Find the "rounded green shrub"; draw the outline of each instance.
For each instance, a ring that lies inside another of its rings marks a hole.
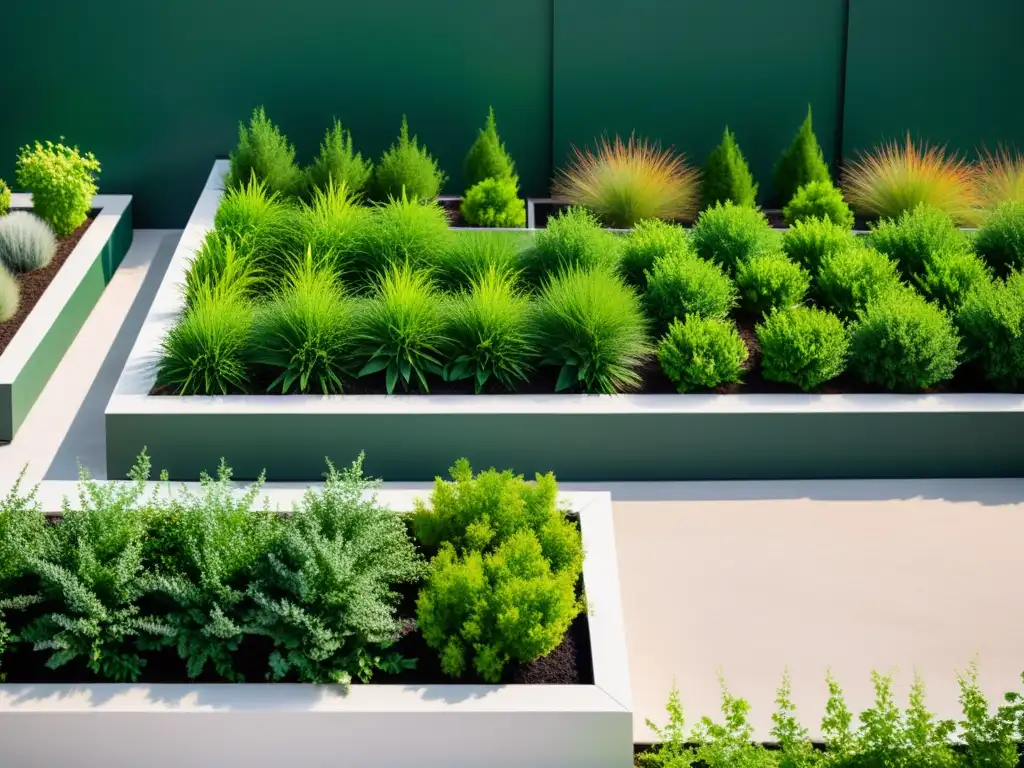
[[[690,315],[724,318],[737,303],[737,291],[731,279],[717,263],[706,261],[686,252],[673,252],[656,261],[652,270],[647,273],[647,288],[645,299],[649,315],[661,327],[666,327],[675,319]]]
[[[520,228],[525,226],[526,220],[525,201],[519,197],[518,178],[505,176],[497,178],[487,178],[469,188],[462,202],[460,210],[467,222],[473,226],[507,228]]]
[[[191,308],[196,298],[200,293],[200,286],[205,284],[216,290],[230,290],[239,292],[244,298],[252,299],[257,297],[263,285],[263,278],[250,254],[238,252],[230,240],[213,231],[208,232],[199,251],[195,253],[186,273],[185,284],[185,296],[186,308]]]
[[[853,319],[858,311],[864,308],[870,299],[901,286],[898,267],[893,260],[873,249],[858,245],[851,248],[839,250],[825,257],[821,263],[817,277],[817,288],[823,303],[842,317],[848,319]]]
[[[780,156],[773,169],[774,193],[780,204],[787,204],[796,194],[799,188],[811,182],[822,182],[831,183],[830,173],[820,146],[813,131],[811,107],[808,106],[807,115],[790,145]]]
[[[771,313],[756,329],[758,341],[762,351],[762,371],[765,379],[794,384],[806,391],[814,390],[823,383],[841,374],[845,368],[849,344],[847,329],[837,316],[817,308],[798,306]]]
[[[22,147],[17,159],[16,172],[17,183],[25,190],[32,193],[33,209],[38,216],[48,223],[58,237],[67,237],[85,222],[92,205],[92,199],[97,191],[95,179],[100,170],[100,164],[92,153],[81,154],[78,148],[48,141],[44,145],[39,142]]]
[[[952,377],[958,365],[960,354],[960,338],[949,314],[910,289],[902,288],[886,292],[869,301],[851,329],[851,366],[865,382],[898,391],[915,391],[927,388]]]
[[[504,179],[516,177],[515,166],[498,134],[494,110],[491,106],[484,128],[478,134],[465,159],[465,175],[467,188],[472,188],[487,179]],[[518,187],[515,195],[518,197]]]
[[[304,185],[304,175],[295,160],[295,148],[267,116],[262,106],[254,109],[248,127],[240,121],[238,144],[230,156],[230,168],[225,182],[228,189],[238,189],[248,184],[254,179],[265,184],[268,191],[286,198],[299,193]]]
[[[727,202],[717,204],[703,211],[698,218],[691,232],[691,242],[698,255],[704,259],[717,262],[730,271],[734,271],[740,263],[757,253],[772,247],[775,242],[775,236],[766,217],[756,209]]]
[[[1004,275],[1013,270],[1024,270],[1024,201],[1008,201],[997,206],[979,229],[974,240],[974,246],[978,254],[1000,275]]]
[[[675,319],[658,345],[658,359],[662,369],[680,393],[704,389],[711,389],[724,384],[740,382],[749,351],[733,322],[722,318],[687,315],[683,320]]]
[[[619,271],[624,280],[630,285],[641,290],[646,287],[646,272],[653,268],[655,261],[672,253],[693,253],[686,230],[680,225],[653,219],[639,222],[634,229],[623,237]]]
[[[0,219],[0,264],[12,273],[19,274],[33,271],[48,266],[56,253],[57,243],[53,231],[42,219],[26,211],[15,211]]]
[[[432,268],[433,276],[440,286],[450,292],[466,291],[478,280],[486,275],[492,268],[500,274],[518,281],[522,269],[521,258],[522,242],[517,233],[458,231],[453,239],[450,247],[439,254]]]
[[[418,141],[414,135],[410,138],[407,119],[403,116],[398,142],[386,150],[375,168],[372,186],[374,199],[380,202],[405,197],[432,200],[437,197],[446,179],[436,161]]]
[[[848,230],[853,228],[855,219],[853,212],[844,199],[841,191],[828,181],[812,181],[800,187],[783,210],[783,217],[786,223],[791,226],[797,222],[812,218],[829,221],[838,226]]]
[[[955,249],[935,252],[927,255],[923,262],[923,270],[914,278],[922,295],[948,310],[955,311],[973,288],[992,281],[992,275],[982,260],[971,251]]]
[[[701,208],[705,209],[717,203],[731,202],[741,206],[753,207],[756,202],[757,187],[747,163],[736,141],[734,134],[726,127],[720,144],[710,153],[705,164],[701,179]]]
[[[10,273],[7,269],[0,266],[0,323],[6,322],[12,319],[17,312],[20,305],[20,286],[15,276]]]
[[[813,218],[798,221],[782,236],[782,249],[789,257],[809,270],[812,274],[817,272],[826,257],[853,248],[857,243],[857,239],[848,228],[844,228],[831,221]]]
[[[456,236],[449,227],[446,212],[436,202],[403,195],[375,208],[362,240],[361,266],[364,278],[370,278],[392,266],[407,263],[417,268],[430,268],[442,258],[442,254],[451,248]]]
[[[329,269],[342,279],[358,279],[352,272],[358,268],[368,230],[371,226],[372,210],[363,205],[344,183],[333,183],[323,187],[314,188],[308,201],[300,208],[297,221],[300,232],[300,240],[311,252],[315,263]]]
[[[325,136],[321,144],[319,154],[306,172],[306,183],[309,190],[319,190],[324,191],[335,185],[342,186],[352,195],[359,195],[364,191],[372,175],[373,163],[354,150],[351,133],[343,127],[340,121],[335,120],[332,127]]]
[[[647,333],[647,322],[638,296],[611,271],[603,270],[588,271],[580,266],[569,266],[544,283],[537,305],[536,327],[543,365],[559,366],[556,392],[575,386],[587,393],[609,394],[638,388],[642,382],[638,370],[650,355],[651,350]]]
[[[879,251],[895,259],[906,277],[916,275],[923,270],[925,260],[930,254],[969,249],[969,244],[963,232],[959,230],[952,216],[944,211],[921,204],[911,210],[905,211],[896,219],[883,219],[875,225],[867,238],[869,245]]]
[[[1003,389],[1016,390],[1024,383],[1024,273],[1012,272],[1006,279],[978,285],[967,294],[957,314],[957,323],[964,337],[967,359],[978,361],[987,379]]]
[[[603,229],[598,219],[585,208],[574,206],[562,212],[548,221],[547,228],[537,232],[533,246],[524,254],[525,266],[532,282],[538,283],[567,268],[576,267],[616,271],[621,255],[622,239]]]
[[[299,256],[305,249],[299,213],[292,205],[285,203],[277,193],[271,192],[266,184],[254,177],[242,185],[228,189],[218,207],[214,221],[217,232],[232,243],[239,253],[250,256],[259,269],[269,277],[277,278],[282,274],[290,260]]]
[[[810,275],[807,270],[791,260],[783,253],[776,251],[768,251],[756,254],[738,266],[736,274],[736,282],[743,305],[749,310],[763,315],[773,310],[790,307],[803,301],[810,286]]]
[[[11,192],[10,188],[3,179],[0,179],[0,216],[3,216],[7,214],[10,208],[11,200]]]

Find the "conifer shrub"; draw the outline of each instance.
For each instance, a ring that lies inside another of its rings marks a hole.
[[[97,190],[96,177],[100,171],[100,164],[92,153],[81,153],[77,147],[48,141],[44,144],[37,141],[20,149],[16,165],[16,178],[19,186],[32,194],[33,212],[49,225],[58,237],[67,237],[85,222]]]
[[[999,204],[986,219],[974,237],[974,246],[977,252],[1000,276],[1004,276],[1011,271],[1024,269],[1024,199]]]
[[[793,199],[800,187],[812,182],[822,182],[831,184],[831,177],[820,146],[813,131],[811,106],[808,106],[807,114],[790,145],[777,160],[773,170],[774,192],[779,203],[784,205]]]
[[[47,223],[33,214],[26,211],[16,211],[0,218],[0,264],[12,273],[19,274],[33,271],[48,266],[56,253],[57,243],[53,232]]]
[[[1024,380],[1024,274],[1014,271],[1006,279],[977,285],[967,294],[957,313],[957,324],[963,334],[967,359],[977,361],[986,378],[1000,388],[1012,390],[1019,388]]]
[[[757,185],[754,181],[748,165],[736,141],[734,134],[726,126],[721,143],[710,154],[705,164],[701,179],[701,208],[706,209],[717,203],[731,202],[737,205],[752,207],[756,204]]]
[[[11,201],[11,192],[10,188],[4,180],[0,178],[0,216],[4,216],[9,212]]]
[[[735,286],[730,278],[718,264],[704,260],[687,252],[673,252],[655,262],[653,269],[646,274],[647,288],[644,298],[649,316],[662,328],[666,327],[675,319],[690,315],[724,318],[737,303],[738,294]]]
[[[554,651],[583,607],[574,590],[582,573],[583,553],[579,530],[557,506],[557,487],[553,475],[538,475],[533,485],[510,472],[485,471],[474,477],[469,463],[462,458],[451,470],[452,481],[436,480],[429,507],[417,499],[413,520],[414,533],[424,545],[438,549],[417,600],[417,623],[428,645],[439,652],[444,672],[459,677],[472,667],[486,682],[499,682],[509,662],[528,662]]]
[[[522,241],[516,233],[489,233],[464,231],[458,233],[448,249],[440,253],[433,265],[433,275],[439,285],[449,292],[457,292],[470,289],[474,282],[484,277],[493,267],[496,272],[519,281],[522,269],[521,259]]]
[[[698,315],[686,315],[683,320],[674,319],[658,345],[658,359],[662,369],[680,393],[704,389],[712,389],[724,384],[740,382],[749,351],[738,332],[734,322],[716,317],[702,317]]]
[[[395,266],[407,263],[417,268],[432,268],[454,244],[456,236],[450,229],[445,211],[436,202],[406,195],[401,195],[375,208],[361,242],[362,251],[358,268],[363,282]]]
[[[520,228],[525,226],[526,220],[525,201],[519,197],[518,177],[513,176],[487,178],[477,183],[468,189],[461,204],[461,213],[468,223],[473,226],[505,228]]]
[[[762,373],[767,379],[796,385],[806,391],[812,391],[825,382],[841,374],[845,368],[849,342],[847,331],[839,318],[821,309],[803,306],[796,306],[770,313],[755,329],[762,352]]]
[[[471,188],[488,179],[511,179],[517,177],[513,161],[498,134],[494,110],[491,106],[485,124],[467,154],[465,161],[465,176],[467,188]],[[518,199],[518,182],[514,194]]]
[[[992,280],[992,274],[982,260],[975,254],[969,250],[954,249],[930,253],[923,259],[923,271],[914,278],[922,295],[948,310],[955,312],[971,290]]]
[[[646,272],[650,271],[658,259],[676,253],[693,253],[686,230],[681,225],[655,220],[646,220],[638,223],[634,229],[623,238],[619,270],[620,274],[628,284],[642,291],[646,286]]]
[[[373,173],[373,163],[354,150],[351,132],[343,128],[341,122],[335,119],[333,125],[326,134],[321,144],[319,154],[306,172],[306,184],[309,191],[317,190],[325,191],[334,186],[343,186],[351,195],[361,195],[364,191]]]
[[[639,388],[642,381],[637,369],[650,357],[651,349],[647,333],[648,325],[639,297],[611,271],[599,270],[590,271],[571,265],[544,283],[537,304],[536,325],[541,353],[541,364],[559,367],[556,392],[575,387],[586,393],[610,394]]]
[[[0,323],[9,321],[16,315],[20,305],[20,285],[16,277],[5,268],[0,265]]]
[[[733,273],[740,263],[757,253],[770,248],[775,244],[775,236],[766,217],[756,209],[727,202],[714,205],[701,213],[692,230],[690,240],[698,255],[704,259],[716,262]]]
[[[264,182],[252,176],[248,181],[227,190],[221,200],[214,218],[215,229],[226,241],[230,241],[239,253],[250,256],[254,264],[271,282],[283,272],[289,260],[305,250],[302,240],[304,236],[297,209],[287,203]]]
[[[825,257],[822,261],[817,273],[817,289],[823,304],[848,321],[854,319],[858,311],[864,308],[870,300],[882,293],[900,287],[901,283],[897,263],[872,248],[858,246],[839,250]]]
[[[796,222],[782,235],[782,249],[792,259],[806,268],[813,274],[817,273],[825,259],[835,254],[852,249],[857,245],[857,238],[851,231],[830,221],[813,217]]]
[[[327,186],[314,188],[309,199],[300,209],[297,221],[300,233],[299,242],[310,249],[315,263],[335,273],[339,278],[357,281],[359,276],[352,273],[359,268],[359,261],[364,250],[364,241],[371,226],[372,210],[363,205],[344,183],[333,183]]]
[[[537,232],[533,246],[523,256],[529,280],[537,284],[563,270],[574,267],[615,271],[621,257],[622,239],[603,229],[596,217],[585,208],[574,206],[549,220],[547,228]]]
[[[439,194],[447,178],[440,169],[437,162],[419,142],[415,135],[410,137],[407,118],[403,116],[398,141],[385,151],[374,170],[372,186],[373,200],[383,202],[404,197],[432,200]]]
[[[970,246],[963,232],[959,230],[951,216],[938,209],[921,205],[900,214],[898,219],[885,219],[874,225],[867,239],[870,246],[896,260],[905,275],[910,276],[920,273],[928,256],[936,253],[968,250]]]
[[[812,181],[800,187],[783,209],[783,217],[787,225],[791,226],[797,222],[812,218],[829,221],[846,229],[852,229],[856,221],[853,212],[843,198],[841,191],[830,182],[822,181]]]
[[[757,254],[739,264],[736,273],[736,283],[743,305],[752,312],[763,315],[773,310],[791,307],[803,301],[809,289],[811,280],[809,272],[779,251],[766,251]]]
[[[229,190],[238,189],[250,183],[253,179],[264,184],[269,192],[285,198],[298,194],[304,185],[304,174],[295,161],[295,148],[267,116],[263,107],[254,108],[248,127],[243,123],[239,122],[239,136],[237,146],[230,156],[230,169],[224,184]]]

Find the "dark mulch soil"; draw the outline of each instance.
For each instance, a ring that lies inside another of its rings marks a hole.
[[[20,301],[19,310],[11,320],[0,324],[0,354],[4,351],[57,274],[93,220],[95,215],[91,212],[88,219],[69,236],[58,240],[57,252],[50,264],[44,268],[18,276],[20,287]]]
[[[443,199],[438,201],[439,205],[445,210],[448,217],[450,226],[453,227],[464,228],[473,226],[466,221],[461,212],[460,208],[462,200],[460,199]]]

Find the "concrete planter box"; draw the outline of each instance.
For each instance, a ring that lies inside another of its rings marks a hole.
[[[294,684],[152,685],[110,684],[80,685],[0,685],[0,739],[4,766],[81,764],[114,768],[247,765],[251,768],[362,766],[404,768],[409,765],[466,768],[488,765],[497,768],[626,768],[632,764],[632,718],[628,666],[621,608],[610,494],[563,494],[566,508],[578,512],[586,555],[584,570],[595,684],[591,685],[352,685],[348,693],[338,687]],[[74,493],[74,483],[44,483],[40,496],[47,509],[59,504],[59,491]],[[413,492],[379,493],[380,500],[397,510],[411,510]],[[267,487],[267,496],[287,509],[302,491]]]
[[[398,395],[173,397],[147,395],[153,386],[160,342],[182,307],[181,286],[190,257],[211,225],[219,197],[219,169],[214,168],[105,412],[108,477],[123,477],[144,445],[173,479],[190,480],[225,456],[239,478],[253,478],[266,467],[270,480],[316,480],[324,456],[345,457],[367,451],[366,472],[390,480],[423,481],[444,473],[454,457],[465,456],[478,466],[495,466],[527,473],[553,471],[562,481],[669,481],[673,480],[1018,476],[1024,471],[1024,396],[1007,394],[901,395],[480,395]]]
[[[93,198],[92,207],[98,214],[0,357],[0,442],[11,441],[96,303],[132,243],[131,196],[98,195]],[[12,194],[11,208],[28,209],[32,207],[31,194]]]

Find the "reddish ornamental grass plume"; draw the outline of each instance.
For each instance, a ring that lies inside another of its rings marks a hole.
[[[1024,156],[1019,153],[1012,153],[1004,147],[1000,147],[994,154],[986,149],[982,149],[982,157],[978,167],[978,185],[983,204],[987,208],[993,208],[1004,202],[1024,202]]]
[[[599,216],[606,227],[629,228],[645,219],[692,220],[698,211],[699,171],[687,164],[684,156],[675,154],[671,149],[664,150],[657,144],[631,136],[626,142],[617,136],[610,142],[606,137],[600,140],[597,150],[573,148],[573,156],[569,167],[559,172],[553,186],[554,194],[576,205],[585,206]]]
[[[949,213],[961,225],[977,224],[982,211],[975,169],[956,154],[947,154],[944,147],[915,142],[908,133],[905,142],[894,141],[877,147],[848,164],[843,175],[843,189],[849,204],[860,214],[891,218],[922,203]]]

